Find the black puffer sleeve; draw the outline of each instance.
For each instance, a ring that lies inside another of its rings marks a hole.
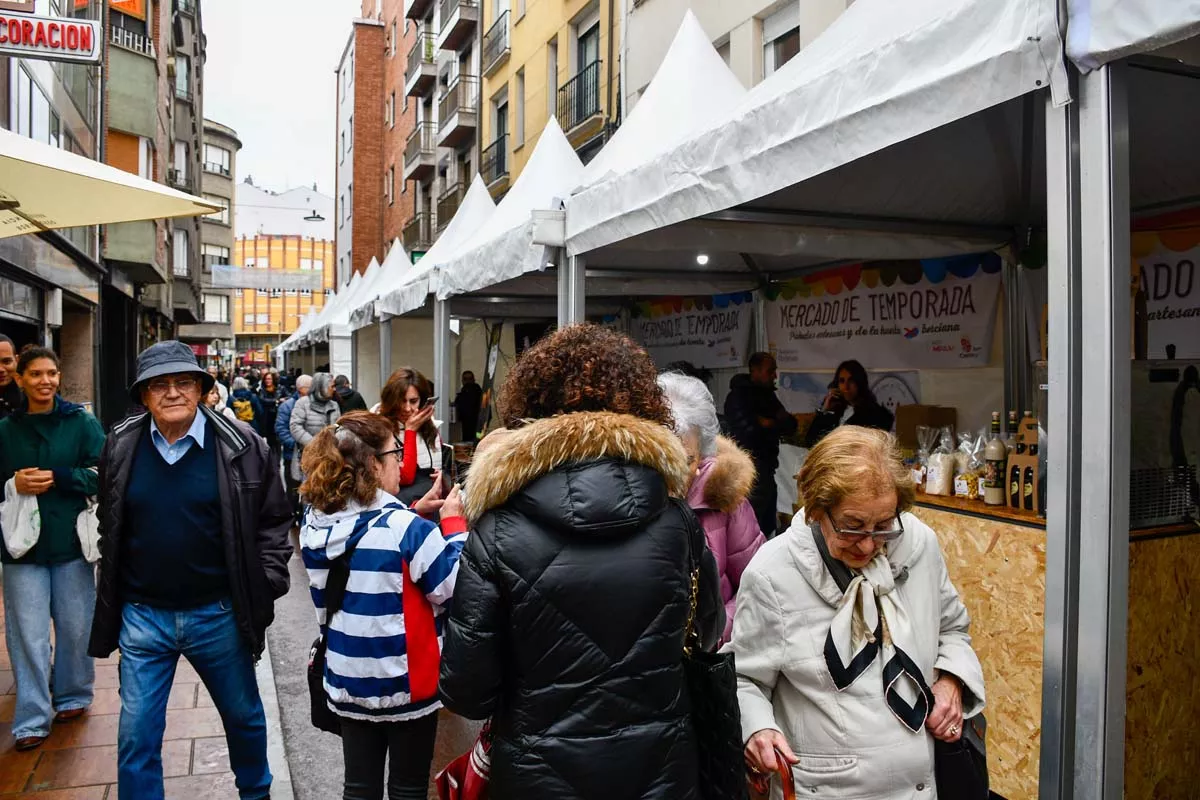
[[[508,611],[501,587],[494,552],[496,515],[488,514],[472,529],[459,561],[459,571],[445,635],[441,664],[439,690],[442,701],[449,710],[468,719],[483,719],[493,715],[501,695],[504,666],[501,662],[501,641],[508,624]]]

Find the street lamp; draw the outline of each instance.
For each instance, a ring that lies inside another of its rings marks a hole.
[[[326,219],[321,215],[314,209],[310,214],[304,217],[304,221],[313,222],[322,222]]]

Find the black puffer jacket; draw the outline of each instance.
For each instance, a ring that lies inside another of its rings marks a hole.
[[[440,688],[446,707],[468,718],[494,718],[490,797],[619,800],[698,798],[696,756],[681,663],[690,592],[690,547],[694,545],[701,565],[698,628],[706,647],[715,644],[725,622],[715,564],[700,533],[692,542],[687,506],[670,498],[683,496],[688,480],[687,459],[677,438],[667,428],[632,417],[605,413],[574,413],[536,422],[513,432],[475,457],[466,488],[468,517],[476,521],[462,557],[452,612],[446,630]]]

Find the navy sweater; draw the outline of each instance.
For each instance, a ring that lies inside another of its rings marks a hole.
[[[193,445],[182,459],[170,466],[152,444],[149,426],[140,439],[133,461],[126,499],[127,534],[122,541],[121,576],[123,600],[166,609],[187,609],[209,604],[230,595],[221,528],[221,504],[218,481],[217,447],[212,423],[205,427],[204,448]]]

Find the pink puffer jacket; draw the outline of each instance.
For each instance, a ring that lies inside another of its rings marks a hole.
[[[696,514],[705,532],[707,543],[717,562],[727,619],[721,645],[729,640],[733,623],[736,594],[744,571],[752,558],[765,541],[748,498],[755,479],[755,469],[750,456],[725,437],[718,437],[718,455],[703,460],[689,489],[687,501]]]

